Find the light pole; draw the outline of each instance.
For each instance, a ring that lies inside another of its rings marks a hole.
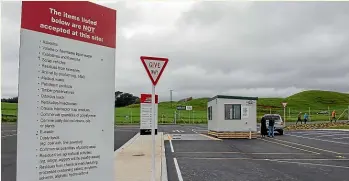
[[[171,107],[172,109],[172,91],[174,90],[170,90],[170,97]]]

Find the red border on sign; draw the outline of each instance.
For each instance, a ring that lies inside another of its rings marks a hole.
[[[152,94],[141,94],[140,102],[143,103],[151,103]],[[155,95],[155,104],[158,104],[158,95]],[[150,101],[146,100],[150,98]]]
[[[150,79],[153,85],[156,86],[166,66],[168,62],[168,58],[155,57],[141,56],[140,58],[143,64]],[[153,80],[153,79],[150,72],[147,67],[145,63],[145,60],[150,60],[163,61],[165,62],[161,70],[160,71],[159,75],[156,80]]]
[[[86,1],[22,1],[21,28],[38,32],[57,36],[71,39],[94,44],[114,48],[116,47],[116,10],[93,3]],[[96,26],[82,21],[82,17],[89,20],[98,22]],[[64,33],[60,31],[54,31],[53,28],[69,30],[71,33]],[[67,18],[66,13],[80,18],[80,21],[73,18]],[[60,15],[53,13],[51,13],[50,8],[54,9],[61,13]],[[103,41],[92,40],[92,36],[96,39],[96,37],[103,38]],[[78,35],[73,35],[72,31],[78,31]],[[78,26],[72,27],[73,23]],[[87,34],[91,37],[86,39]],[[81,34],[85,34],[85,39]],[[90,26],[91,31],[87,30]]]

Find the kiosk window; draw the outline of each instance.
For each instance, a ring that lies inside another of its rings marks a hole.
[[[209,106],[208,109],[208,120],[212,120],[212,106]]]
[[[241,105],[239,104],[225,104],[225,120],[241,120]]]

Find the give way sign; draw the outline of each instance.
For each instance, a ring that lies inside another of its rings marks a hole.
[[[150,79],[154,87],[157,84],[168,62],[168,58],[152,57],[145,56],[141,56],[140,58],[143,64]]]

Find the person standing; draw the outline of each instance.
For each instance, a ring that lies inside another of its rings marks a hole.
[[[271,137],[269,136],[274,137],[274,130],[275,120],[272,118],[270,118],[269,123],[268,129],[269,127],[268,136],[269,137]]]
[[[304,123],[305,125],[308,120],[308,114],[306,112],[304,115]]]
[[[296,122],[296,126],[299,121],[300,121],[302,125],[302,121],[301,116],[302,112],[299,112],[297,121]]]
[[[261,136],[264,137],[269,133],[267,133],[268,131],[267,132],[266,120],[264,116],[263,116],[261,120]]]
[[[334,109],[331,116],[331,124],[333,120],[336,122],[336,113]]]

